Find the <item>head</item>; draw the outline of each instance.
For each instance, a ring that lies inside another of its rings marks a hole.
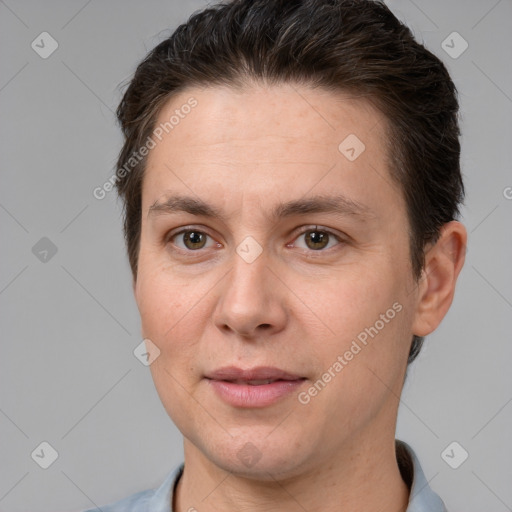
[[[302,468],[340,444],[368,432],[377,421],[391,431],[406,368],[419,353],[424,336],[436,328],[450,306],[457,276],[463,263],[465,231],[456,220],[463,192],[459,163],[458,105],[455,88],[443,64],[419,43],[382,3],[370,1],[316,0],[292,1],[240,0],[211,7],[194,15],[149,54],[137,69],[117,111],[126,141],[119,155],[117,189],[125,204],[125,236],[144,337],[151,339],[162,353],[151,367],[156,386],[166,408],[187,439],[209,457],[229,469],[239,464],[234,456],[249,439],[257,440],[271,468]],[[238,409],[227,405],[212,393],[206,375],[225,364],[246,367],[280,365],[305,379],[297,401],[286,399],[263,409]],[[289,411],[287,445],[278,433],[268,434]]]

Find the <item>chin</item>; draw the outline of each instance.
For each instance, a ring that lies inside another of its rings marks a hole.
[[[263,481],[274,481],[278,479],[292,478],[303,473],[307,465],[307,454],[298,452],[296,443],[289,436],[285,439],[275,438],[271,443],[262,436],[261,441],[257,442],[258,436],[247,435],[239,438],[236,444],[232,439],[230,445],[221,447],[221,452],[216,448],[213,453],[209,450],[203,453],[216,465],[225,471],[230,472],[237,476],[249,479]]]

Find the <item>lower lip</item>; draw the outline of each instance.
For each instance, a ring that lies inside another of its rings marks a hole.
[[[208,379],[208,382],[213,388],[220,398],[229,404],[235,407],[250,408],[264,407],[272,404],[287,395],[296,391],[304,383],[305,379],[291,380],[293,381],[281,380],[266,384],[259,385],[239,384],[225,381]]]

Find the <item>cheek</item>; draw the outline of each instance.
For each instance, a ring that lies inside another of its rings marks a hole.
[[[342,396],[357,405],[357,397],[363,397],[366,402],[371,394],[387,388],[379,381],[379,378],[394,388],[399,379],[407,356],[409,342],[408,327],[411,321],[403,296],[400,292],[401,287],[391,268],[375,268],[356,273],[348,271],[318,288],[318,293],[310,296],[305,300],[313,311],[318,312],[318,318],[308,325],[306,319],[302,321],[312,340],[313,359],[317,360],[323,372],[331,370],[338,378],[331,379],[336,382],[333,386],[337,391],[335,395]]]
[[[389,274],[389,270],[365,267],[356,269],[354,265],[333,274],[326,279],[317,283],[316,287],[304,287],[298,278],[296,285],[297,295],[301,297],[305,305],[317,318],[317,322],[325,332],[328,344],[337,349],[343,344],[355,337],[366,328],[371,326],[378,320],[380,315],[390,309],[399,298],[398,291],[393,284],[392,278],[387,282],[381,277]],[[394,311],[391,311],[389,316],[393,316]]]
[[[151,339],[159,348],[163,357],[169,357],[174,350],[175,345],[184,345],[178,340],[183,339],[182,332],[187,324],[187,311],[191,309],[187,306],[190,301],[182,289],[167,276],[159,270],[151,271],[140,269],[136,289],[136,300],[141,318],[142,332],[143,337]],[[176,352],[180,352],[176,347]]]
[[[141,319],[143,338],[149,338],[160,350],[159,355],[149,367],[158,394],[166,410],[175,423],[181,425],[185,420],[187,407],[182,406],[188,402],[198,375],[197,354],[202,326],[200,318],[204,313],[202,306],[190,293],[184,293],[191,288],[180,285],[162,270],[148,271],[143,268],[138,277],[136,297]]]
[[[195,289],[193,284],[186,284],[175,278],[168,269],[150,257],[140,257],[139,262],[139,269],[136,286],[135,296],[144,329],[148,332],[152,332],[161,336],[174,325],[178,325],[180,319],[184,317],[189,309],[188,305],[193,301],[194,294],[190,292]]]
[[[322,361],[322,372],[312,384],[311,392],[316,395],[311,400],[311,406],[318,411],[323,411],[327,420],[325,436],[335,439],[339,432],[352,432],[362,430],[383,413],[392,424],[401,391],[407,352],[407,348],[404,343],[406,330],[403,328],[407,321],[403,308],[391,320],[392,313],[387,317],[388,323],[375,316],[372,304],[371,310],[355,311],[354,318],[347,318],[339,323],[338,336],[332,338],[331,342],[317,350],[316,356]],[[376,309],[381,314],[386,314],[387,308]]]
[[[204,364],[206,355],[200,351],[200,347],[206,330],[211,319],[212,304],[211,299],[211,291],[215,283],[213,277],[186,279],[170,272],[168,268],[155,266],[151,268],[141,266],[136,289],[136,298],[140,314],[142,327],[142,336],[151,340],[160,349],[160,356],[150,368],[156,371],[165,368],[174,375],[180,375],[182,383],[194,381],[201,369],[197,363]],[[160,378],[170,380],[169,376],[162,374]]]

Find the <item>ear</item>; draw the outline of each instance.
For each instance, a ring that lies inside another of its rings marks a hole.
[[[412,329],[413,334],[420,336],[426,336],[436,329],[447,312],[452,302],[454,296],[456,281],[464,263],[466,250],[467,234],[465,227],[459,222],[452,221],[442,226],[438,241],[425,253],[425,265],[418,283],[417,304]]]

